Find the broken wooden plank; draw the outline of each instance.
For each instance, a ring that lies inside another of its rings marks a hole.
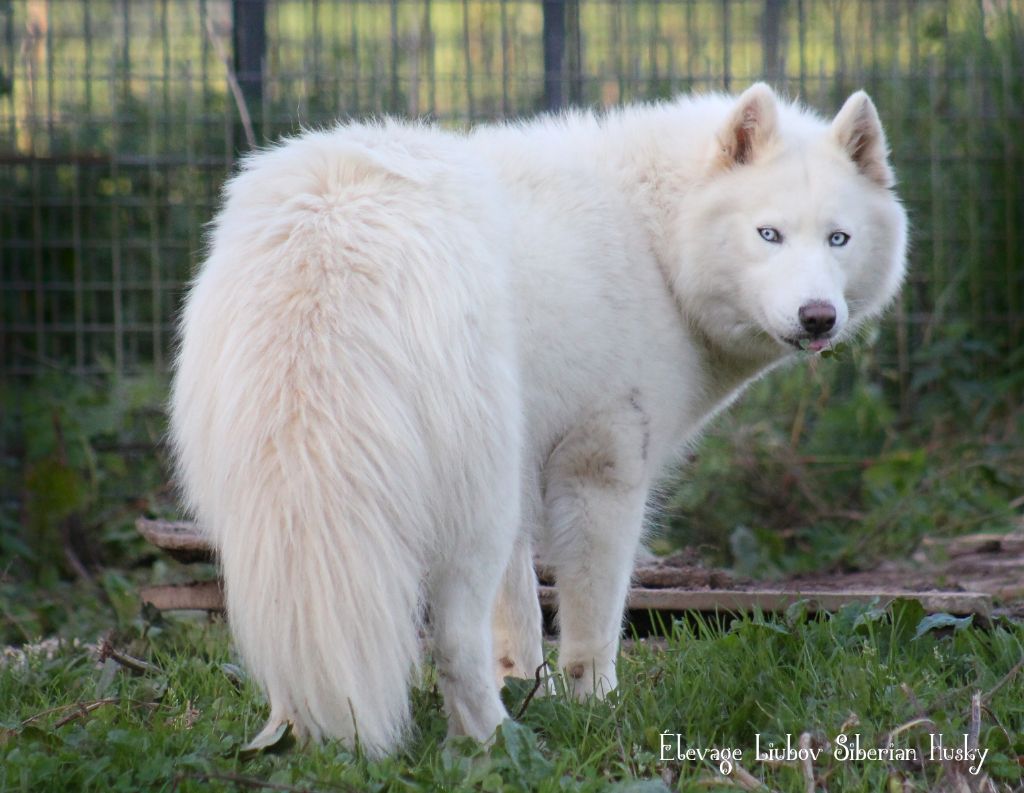
[[[214,552],[208,541],[194,522],[160,520],[141,517],[136,520],[137,531],[148,541],[181,562],[213,561]],[[733,577],[725,571],[705,568],[695,564],[670,564],[659,558],[649,563],[638,565],[634,573],[634,583],[639,586],[660,588],[706,586],[713,588],[730,586]],[[553,580],[553,571],[539,564],[538,571],[542,582]]]
[[[961,578],[958,582],[968,590],[977,591],[983,591],[991,595],[993,599],[1005,603],[1010,603],[1024,600],[1024,580],[1017,577],[1008,580],[1004,579],[993,580],[990,576],[986,578],[973,580],[968,578]]]
[[[179,561],[187,563],[213,560],[213,549],[193,522],[158,520],[141,517],[136,520],[136,529],[147,541],[166,552]]]
[[[811,590],[804,591],[769,589],[737,590],[733,589],[697,590],[631,588],[626,606],[633,610],[749,613],[758,610],[768,613],[782,612],[797,602],[805,601],[810,612],[835,611],[849,604],[878,602],[883,607],[896,599],[907,598],[919,601],[927,613],[973,614],[987,619],[992,613],[992,598],[986,594],[973,592],[862,590],[831,591]],[[140,592],[141,599],[162,610],[195,610],[222,611],[224,607],[222,586],[218,580],[188,584],[145,587]],[[551,608],[556,604],[555,587],[541,586],[539,590],[540,605]]]
[[[627,607],[634,610],[720,612],[748,613],[757,610],[773,613],[782,612],[797,602],[805,601],[810,611],[835,611],[850,603],[869,603],[876,600],[883,607],[895,600],[904,598],[918,600],[927,613],[973,614],[987,619],[992,613],[992,599],[988,594],[972,592],[865,590],[711,589],[699,590],[632,588],[629,593]],[[555,587],[541,586],[540,591],[541,606],[554,607],[556,603]]]
[[[164,585],[143,587],[139,592],[142,603],[148,603],[161,610],[202,610],[215,612],[224,610],[223,586],[219,580],[170,585]]]
[[[1022,595],[1016,571],[1024,562],[1010,552],[1020,549],[1021,533],[1005,535],[979,534],[931,543],[945,547],[950,555],[976,554],[979,569],[964,570],[964,580],[958,580],[961,591],[930,589],[927,581],[913,581],[903,589],[895,579],[871,582],[871,572],[835,577],[835,586],[824,580],[791,583],[781,586],[738,583],[727,571],[708,569],[672,558],[639,565],[634,574],[634,585],[629,594],[628,607],[635,610],[748,612],[758,609],[767,612],[781,612],[797,601],[807,601],[811,610],[833,611],[849,603],[878,601],[884,605],[899,597],[917,599],[928,612],[990,616],[993,595],[1004,598]],[[147,540],[181,561],[210,561],[214,554],[209,544],[194,522],[139,519],[136,527]],[[162,609],[198,609],[215,611],[224,609],[221,583],[212,581],[188,585],[151,587],[142,590],[143,599]],[[551,608],[556,603],[551,571],[539,566],[541,604]]]
[[[956,557],[975,554],[1019,554],[1024,552],[1024,532],[1019,531],[1004,534],[985,532],[949,538],[942,538],[924,537],[921,545],[927,548],[938,548],[947,552],[950,557]]]
[[[727,571],[705,567],[700,564],[681,561],[677,556],[662,558],[654,557],[651,561],[639,562],[632,573],[631,581],[633,586],[643,588],[675,588],[690,589],[707,588],[711,589],[730,588],[736,583],[735,577]],[[549,585],[555,582],[555,574],[554,569],[535,559],[535,566],[540,585]]]

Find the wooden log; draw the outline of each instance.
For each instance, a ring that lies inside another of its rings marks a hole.
[[[139,592],[142,603],[148,603],[161,610],[202,610],[215,612],[224,611],[223,588],[219,580],[173,585],[166,585],[143,587]]]
[[[213,550],[194,523],[185,521],[175,521],[157,520],[141,517],[136,520],[137,531],[153,545],[165,551],[179,561],[187,563],[213,560]]]
[[[848,604],[878,602],[882,608],[898,598],[917,599],[927,613],[943,612],[958,615],[973,614],[987,619],[992,613],[992,600],[989,595],[975,592],[907,591],[880,590],[794,591],[771,589],[737,590],[733,589],[697,590],[632,588],[629,593],[627,607],[633,610],[749,613],[758,610],[768,613],[782,612],[799,601],[806,601],[809,612],[834,611]],[[140,592],[141,599],[162,610],[195,610],[222,611],[224,607],[222,586],[218,580],[187,584],[144,587]],[[556,603],[555,587],[541,586],[539,592],[540,604],[551,609]]]
[[[747,613],[759,609],[765,612],[780,612],[799,601],[807,601],[810,611],[832,611],[850,603],[865,603],[877,599],[882,606],[898,598],[917,599],[926,611],[987,617],[992,613],[992,594],[1004,598],[1022,595],[1012,574],[1023,562],[1009,553],[1020,549],[1021,533],[1008,535],[981,534],[945,541],[951,556],[974,552],[983,560],[982,570],[971,572],[970,579],[959,582],[972,591],[946,591],[915,587],[852,585],[838,577],[835,589],[826,584],[809,582],[802,588],[798,582],[785,586],[743,585],[736,582],[727,572],[702,568],[696,565],[667,563],[663,560],[639,566],[634,575],[635,586],[629,592],[628,608],[635,610],[723,612]],[[210,561],[213,557],[212,549],[195,524],[138,518],[137,529],[147,540],[181,561]],[[223,591],[219,580],[184,585],[147,587],[140,592],[142,599],[161,609],[170,610],[180,609],[223,610]],[[539,597],[543,607],[555,607],[556,597],[549,570],[539,567],[541,582]]]

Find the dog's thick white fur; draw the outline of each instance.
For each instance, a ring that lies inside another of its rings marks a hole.
[[[830,124],[757,83],[739,97],[703,96],[595,115],[579,113],[459,134],[396,120],[311,132],[249,158],[228,185],[208,256],[187,298],[172,403],[172,435],[185,497],[217,548],[225,582],[229,620],[244,660],[270,699],[270,730],[286,720],[313,737],[338,737],[377,755],[396,748],[409,724],[409,686],[419,659],[419,628],[428,622],[451,731],[486,739],[506,716],[497,682],[506,675],[531,676],[542,662],[541,621],[531,556],[537,547],[557,574],[561,672],[579,697],[613,689],[622,611],[652,482],[747,383],[803,348],[812,354],[883,310],[898,290],[904,271],[906,230],[877,113],[866,93],[853,94]]]

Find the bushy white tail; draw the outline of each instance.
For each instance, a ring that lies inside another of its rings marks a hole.
[[[187,300],[172,405],[172,434],[186,496],[218,550],[225,582],[229,621],[244,660],[271,700],[270,730],[286,719],[314,737],[339,737],[376,755],[394,748],[408,725],[408,689],[419,655],[421,589],[430,559],[453,538],[442,536],[454,512],[473,513],[459,488],[466,440],[458,425],[469,414],[481,434],[490,431],[480,407],[472,361],[479,345],[465,325],[466,304],[475,300],[471,280],[452,272],[461,232],[436,195],[428,203],[415,183],[379,165],[372,152],[316,133],[256,158],[229,186],[226,207],[216,223],[212,251]],[[431,229],[448,228],[453,236],[440,239]]]

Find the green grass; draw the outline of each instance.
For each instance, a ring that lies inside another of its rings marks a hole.
[[[877,361],[875,349],[860,346],[844,361],[820,360],[773,373],[749,389],[726,415],[716,420],[681,471],[664,489],[656,548],[666,551],[682,546],[699,548],[705,560],[757,578],[770,578],[799,573],[873,569],[881,560],[908,559],[924,537],[950,537],[982,531],[1006,533],[1020,526],[1024,473],[1024,447],[1016,440],[1024,435],[1024,405],[995,382],[945,375],[940,390],[933,382],[915,391],[912,410],[901,416],[889,369]],[[971,354],[963,349],[945,354],[947,367]],[[975,396],[962,405],[951,394],[971,391]]]
[[[445,722],[429,668],[414,695],[415,731],[402,755],[375,763],[334,744],[246,756],[240,752],[267,715],[262,698],[240,673],[223,623],[138,613],[139,584],[172,582],[192,574],[141,543],[130,524],[138,513],[175,514],[158,442],[164,430],[161,379],[143,376],[102,382],[57,379],[3,389],[0,527],[0,648],[57,636],[65,642],[52,654],[0,661],[0,791],[132,790],[323,790],[590,790],[725,789],[713,763],[660,759],[662,733],[683,735],[683,749],[739,749],[741,767],[776,791],[805,790],[801,768],[752,760],[757,735],[762,746],[809,734],[817,742],[859,732],[863,747],[877,746],[896,730],[898,747],[928,749],[928,733],[943,733],[949,742],[971,729],[971,696],[981,691],[977,745],[990,751],[982,768],[999,791],[1019,789],[1024,748],[1024,626],[1001,619],[983,626],[951,623],[916,637],[924,615],[915,603],[899,604],[895,613],[860,607],[827,618],[810,618],[796,609],[785,618],[671,624],[665,645],[633,644],[621,660],[621,688],[610,702],[577,704],[558,696],[531,699],[518,725],[506,726],[490,751],[465,741],[445,742]],[[1009,530],[1019,523],[1024,456],[1012,439],[1024,430],[1024,412],[993,385],[972,392],[946,376],[941,388],[974,395],[963,405],[924,383],[912,415],[901,418],[869,349],[848,359],[771,375],[715,424],[678,481],[665,488],[659,547],[695,546],[707,560],[757,576],[870,567],[881,558],[907,558],[924,535]],[[814,766],[820,787],[831,791],[932,790],[953,784],[954,767],[937,762],[837,761],[827,749]],[[138,674],[81,646],[111,631],[114,648],[153,666]],[[520,712],[531,684],[517,681],[505,692],[510,713]],[[77,551],[91,581],[76,581],[66,550]]]
[[[115,648],[151,665],[138,673],[111,659],[99,663],[95,652],[65,641],[49,656],[39,651],[0,666],[0,791],[226,790],[267,788],[281,790],[579,790],[710,790],[724,785],[714,763],[660,759],[663,739],[675,752],[674,733],[682,734],[682,748],[742,749],[741,767],[777,791],[804,790],[799,764],[769,764],[752,758],[757,735],[762,747],[810,733],[816,742],[859,732],[864,747],[881,745],[892,731],[925,717],[932,720],[900,731],[894,745],[928,753],[929,733],[943,733],[953,743],[970,730],[972,694],[981,692],[978,746],[989,751],[981,769],[1001,791],[1021,785],[1020,757],[1024,754],[1024,673],[1015,673],[1024,655],[1024,627],[1003,620],[982,627],[957,623],[924,632],[923,612],[915,602],[899,602],[890,610],[852,606],[829,618],[809,616],[799,607],[780,619],[697,620],[670,625],[666,643],[636,642],[622,655],[619,690],[608,701],[577,704],[560,695],[531,698],[519,723],[507,723],[490,750],[466,740],[446,741],[441,702],[428,667],[414,697],[415,732],[402,753],[376,762],[333,743],[245,755],[241,749],[261,725],[267,710],[258,692],[237,667],[223,621],[133,614],[124,588],[107,585],[102,594],[81,583],[39,598],[74,602],[80,622],[67,630],[88,639],[110,624]],[[832,791],[931,790],[952,780],[953,768],[938,762],[839,761],[827,749],[813,767],[821,785]],[[510,712],[519,712],[533,684],[514,680],[504,693]]]

